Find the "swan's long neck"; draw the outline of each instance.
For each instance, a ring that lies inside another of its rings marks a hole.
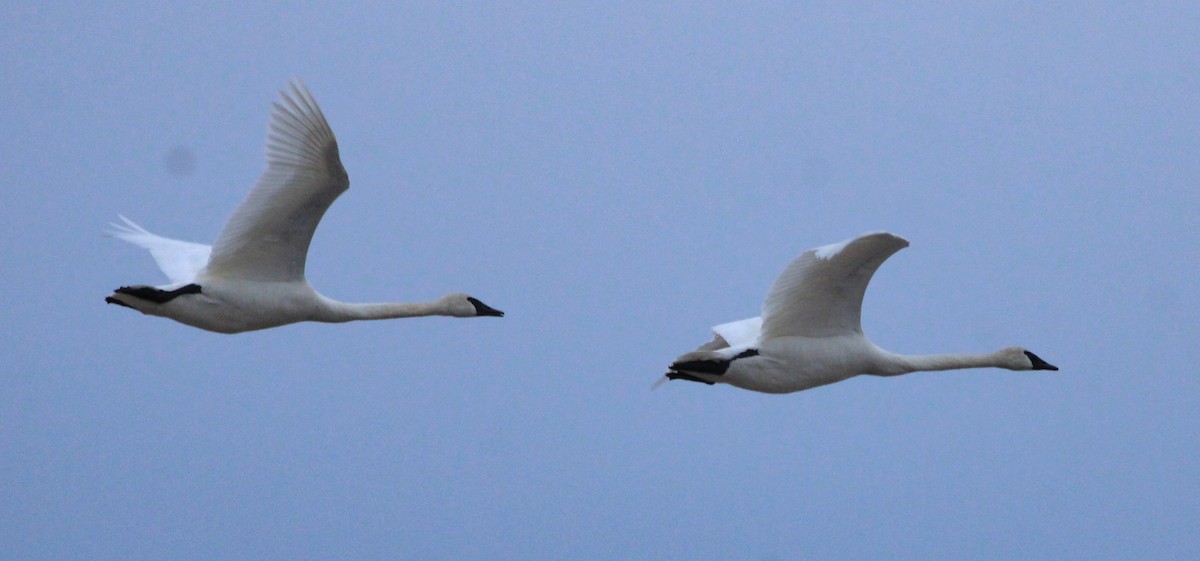
[[[938,371],[973,368],[998,367],[1004,368],[1006,366],[999,353],[977,354],[944,354],[922,355],[904,355],[886,352],[881,369],[883,375],[895,375],[921,371]]]
[[[417,303],[349,303],[325,299],[321,321],[336,323],[361,320],[374,320],[441,315],[452,315],[441,300]]]

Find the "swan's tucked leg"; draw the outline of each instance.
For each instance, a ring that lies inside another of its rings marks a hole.
[[[137,309],[132,306],[114,298],[110,296],[105,298],[105,302],[109,304],[114,304],[132,309]]]
[[[673,363],[668,367],[672,373],[678,373],[678,371],[682,371],[706,374],[719,376],[725,374],[730,364],[730,359],[719,358],[712,358],[678,361]]]
[[[113,292],[128,295],[140,299],[160,304],[168,302],[179,296],[190,294],[197,294],[201,293],[201,287],[196,284],[188,284],[179,288],[168,291],[149,286],[120,287]],[[110,297],[106,297],[106,303],[124,304]]]
[[[674,380],[678,379],[687,381],[703,383],[709,385],[714,385],[716,382],[709,381],[693,376],[679,372],[671,371],[664,376],[669,380]]]
[[[674,373],[682,371],[719,376],[725,374],[733,360],[760,355],[756,349],[748,349],[736,355],[731,357],[708,351],[696,351],[683,356],[681,360],[677,360],[669,366],[669,370]]]

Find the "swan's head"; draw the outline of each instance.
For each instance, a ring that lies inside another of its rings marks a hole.
[[[1033,353],[1025,349],[1018,347],[1014,347],[1001,350],[1001,355],[1006,363],[1006,367],[1012,370],[1044,370],[1057,371],[1058,367],[1048,363]]]
[[[456,293],[445,296],[441,299],[442,303],[449,315],[456,317],[479,317],[483,316],[502,317],[506,314],[485,304],[481,301],[468,295],[460,293]]]

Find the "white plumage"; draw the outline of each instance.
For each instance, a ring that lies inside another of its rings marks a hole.
[[[773,284],[763,305],[763,316],[714,326],[715,339],[676,359],[662,380],[681,379],[709,384],[724,383],[747,389],[770,393],[789,393],[839,381],[861,374],[888,376],[920,371],[986,367],[998,367],[1013,370],[1058,370],[1027,350],[1015,346],[987,354],[926,355],[912,356],[895,354],[879,348],[868,340],[861,330],[861,304],[868,284],[878,267],[892,255],[910,244],[894,234],[878,232],[806,251],[788,265]]]
[[[172,283],[164,286],[131,286],[118,288],[106,301],[211,331],[231,333],[267,328],[302,321],[341,322],[355,320],[439,315],[459,317],[502,316],[500,312],[465,294],[454,293],[434,301],[414,304],[389,303],[353,304],[334,301],[315,292],[305,279],[305,261],[313,233],[327,209],[349,186],[348,176],[340,160],[336,139],[319,107],[305,87],[297,81],[275,104],[269,128],[266,171],[241,205],[232,213],[212,247],[154,235],[121,215],[122,224],[114,224],[110,235],[147,249]]]
[[[111,224],[113,229],[108,234],[143,248],[149,251],[159,267],[167,276],[171,283],[187,283],[192,281],[208,262],[211,251],[211,246],[166,238],[150,233],[127,218],[119,215],[124,224]]]

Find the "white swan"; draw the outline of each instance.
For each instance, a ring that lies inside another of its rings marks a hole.
[[[1013,346],[990,354],[968,354],[907,356],[884,351],[866,338],[861,329],[861,307],[864,294],[872,275],[887,258],[910,244],[902,238],[888,233],[873,233],[804,252],[783,271],[769,291],[762,316],[716,326],[714,340],[676,359],[658,383],[678,379],[713,384],[719,382],[750,390],[771,393],[790,393],[836,382],[861,374],[891,376],[913,372],[988,367],[1016,370],[1059,370],[1027,350]]]
[[[295,81],[275,105],[269,128],[267,148],[268,168],[245,200],[231,215],[212,247],[154,235],[121,216],[124,225],[114,225],[113,236],[149,250],[171,283],[163,286],[127,286],[116,289],[105,301],[210,331],[232,333],[262,329],[303,321],[337,322],[437,315],[458,317],[503,316],[500,312],[465,294],[455,293],[433,301],[413,304],[391,303],[356,304],[334,301],[316,292],[305,279],[305,259],[314,231],[327,209],[350,185],[339,155],[336,139],[315,101],[303,85]]]

